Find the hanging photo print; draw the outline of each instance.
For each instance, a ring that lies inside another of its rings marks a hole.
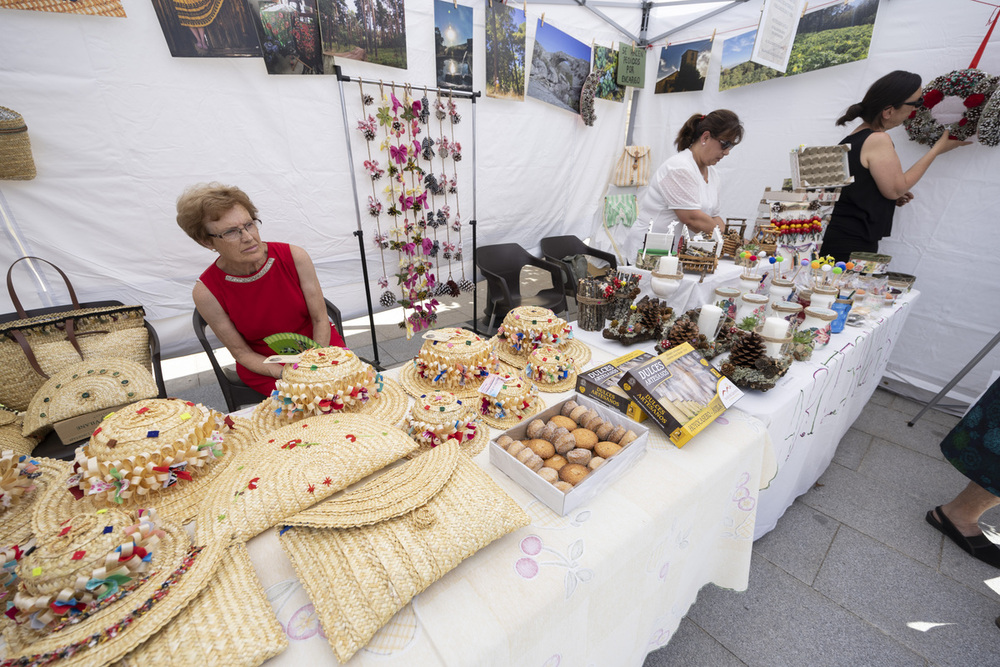
[[[764,66],[750,61],[750,57],[758,30],[754,29],[723,41],[719,87],[720,91],[745,85],[759,79],[755,79],[755,71],[769,69]]]
[[[616,82],[619,52],[609,47],[595,46],[593,50],[593,71],[601,74],[597,84],[596,97],[611,101],[620,102],[624,101],[625,86],[620,86]]]
[[[703,90],[710,59],[712,44],[711,38],[688,43],[671,45],[662,48],[656,78],[655,93],[671,93]]]
[[[260,57],[262,53],[258,35],[249,6],[246,2],[229,0],[151,0],[171,54],[175,57]]]
[[[585,80],[589,73],[591,53],[590,46],[543,22],[539,19],[537,23],[527,94],[532,97],[574,113],[579,113],[580,94]]]
[[[407,68],[406,37],[404,0],[317,0],[320,17],[323,56],[363,61],[403,69]]]
[[[334,62],[332,56],[323,56],[321,44],[319,18],[315,0],[303,0],[290,4],[275,3],[271,0],[247,0],[255,13],[265,63],[270,74],[332,74]]]
[[[473,87],[472,76],[473,42],[473,8],[457,4],[452,1],[434,0],[435,18],[435,47],[437,74],[437,84],[438,88],[472,92]]]
[[[485,26],[486,32],[486,96],[521,101],[524,97],[525,82],[526,22],[524,12],[520,9],[497,2],[486,4]]]
[[[784,73],[786,69],[799,19],[803,12],[803,0],[768,0],[763,8],[751,57],[751,61],[767,66]]]
[[[60,13],[70,13],[125,18],[126,14],[120,0],[0,0],[0,9],[16,9]]]

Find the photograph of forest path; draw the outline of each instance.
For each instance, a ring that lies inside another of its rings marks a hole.
[[[759,64],[746,61],[727,67],[726,57],[724,52],[719,89],[724,90],[785,76],[790,76],[867,58],[878,9],[878,0],[848,0],[807,13],[800,21],[785,74]]]
[[[323,55],[362,61],[403,69],[407,67],[404,0],[318,0]]]
[[[525,78],[526,30],[526,22],[524,13],[521,9],[498,3],[487,3],[485,20],[486,36],[486,96],[520,101],[524,99]]]

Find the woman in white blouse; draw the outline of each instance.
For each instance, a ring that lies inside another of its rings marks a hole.
[[[715,166],[743,137],[743,127],[737,115],[730,110],[718,109],[706,115],[694,114],[684,123],[674,142],[679,152],[662,163],[653,176],[641,201],[637,222],[632,230],[637,247],[641,245],[646,232],[666,233],[671,224],[678,221],[687,226],[692,233],[701,232],[710,236],[715,226],[724,232],[724,222],[720,216],[720,180]],[[634,257],[637,248],[633,248],[630,257]]]

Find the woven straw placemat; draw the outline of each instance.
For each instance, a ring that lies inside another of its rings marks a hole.
[[[4,0],[2,6],[6,8],[51,12],[96,15],[111,17],[126,17],[125,11],[120,0],[77,0],[70,2],[63,0]]]
[[[17,643],[6,655],[5,659],[30,664],[32,660],[44,661],[47,654],[55,652],[68,654],[57,663],[68,666],[105,664],[116,661],[154,635],[187,606],[204,588],[215,573],[225,549],[221,544],[211,544],[193,552],[186,534],[178,524],[162,521],[157,526],[165,532],[156,545],[150,577],[127,595],[104,605],[81,621],[40,637],[37,632],[30,631],[28,622],[18,626],[17,631],[6,635]],[[68,560],[73,551],[64,554]]]
[[[481,548],[530,522],[528,516],[486,473],[460,451],[453,440],[402,466],[392,469],[357,490],[321,504],[286,521],[291,527],[279,537],[310,597],[328,639],[339,660],[343,663],[369,642],[375,632],[414,597]]]
[[[233,427],[223,426],[226,453],[207,467],[198,471],[190,480],[183,481],[144,498],[132,507],[153,507],[162,519],[181,524],[187,523],[196,517],[216,481],[240,454],[248,450],[253,443],[249,420],[241,418],[231,418]],[[41,494],[33,514],[32,522],[34,533],[45,533],[74,513],[109,506],[86,495],[78,501],[68,490],[74,472],[67,466],[52,485]]]
[[[152,665],[203,665],[207,667],[254,667],[286,650],[288,640],[270,605],[257,577],[244,544],[235,544],[227,549],[218,569],[206,589],[164,628],[116,664],[120,667],[148,667]]]
[[[24,495],[18,503],[8,508],[3,508],[0,512],[0,544],[6,546],[16,544],[23,544],[33,534],[32,523],[32,515],[37,505],[50,488],[58,484],[59,479],[69,474],[72,465],[68,462],[37,457],[29,458],[37,467],[41,474],[33,480],[35,488],[29,493]]]
[[[254,442],[253,446],[237,457],[213,487],[198,520],[198,540],[245,541],[321,500],[412,452],[417,446],[404,432],[368,416],[347,414],[313,417],[281,428]]]

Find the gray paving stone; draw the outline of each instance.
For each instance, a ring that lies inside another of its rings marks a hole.
[[[897,666],[925,666],[925,660],[898,642],[762,558],[753,558],[748,590],[742,593],[727,591],[711,586],[702,589],[697,602],[687,614],[690,619],[748,665],[774,667],[855,667],[860,665]]]
[[[1000,654],[1000,632],[993,623],[1000,609],[1000,598],[987,596],[963,586],[956,586],[952,580],[865,535],[845,527],[840,529],[816,580],[815,589],[935,664],[945,666],[996,665]],[[942,623],[947,625],[923,631],[909,627],[908,623]]]
[[[928,508],[912,495],[894,486],[855,472],[833,463],[821,477],[819,483],[800,498],[803,503],[927,565],[936,567],[940,550],[935,531],[924,523],[923,517]],[[925,525],[930,530],[922,530]]]
[[[796,501],[786,511],[773,530],[755,542],[753,547],[754,555],[762,557],[806,584],[811,585],[825,557],[827,551],[840,524],[832,518]]]
[[[833,457],[833,461],[845,467],[853,470],[857,470],[869,447],[873,438],[870,434],[851,428],[842,438]]]
[[[224,396],[221,390],[217,384],[211,385],[201,385],[189,387],[172,394],[168,387],[168,395],[174,397],[201,404],[224,413],[228,412]]]
[[[894,394],[882,388],[877,388],[871,397],[870,402],[883,406],[890,407],[896,394]]]
[[[406,361],[415,357],[419,351],[424,341],[420,335],[416,335],[411,339],[406,341],[406,337],[383,341],[380,340],[379,344],[380,354],[384,353],[391,357],[398,362]]]
[[[925,404],[905,397],[900,395],[893,395],[893,400],[889,407],[906,415],[908,420],[911,420],[924,408]],[[921,416],[920,421],[925,420],[944,426],[950,429],[959,421],[959,417],[931,408]]]
[[[907,422],[914,415],[903,413],[887,407],[869,403],[852,426],[853,428],[909,448],[942,460],[939,444],[951,428],[921,418],[913,427],[907,427]]]
[[[949,463],[875,437],[866,456],[856,471],[861,474],[894,486],[923,501],[924,510],[949,501],[966,487],[968,480]]]
[[[642,667],[746,667],[746,663],[740,660],[702,629],[685,617],[667,645],[648,654]]]

